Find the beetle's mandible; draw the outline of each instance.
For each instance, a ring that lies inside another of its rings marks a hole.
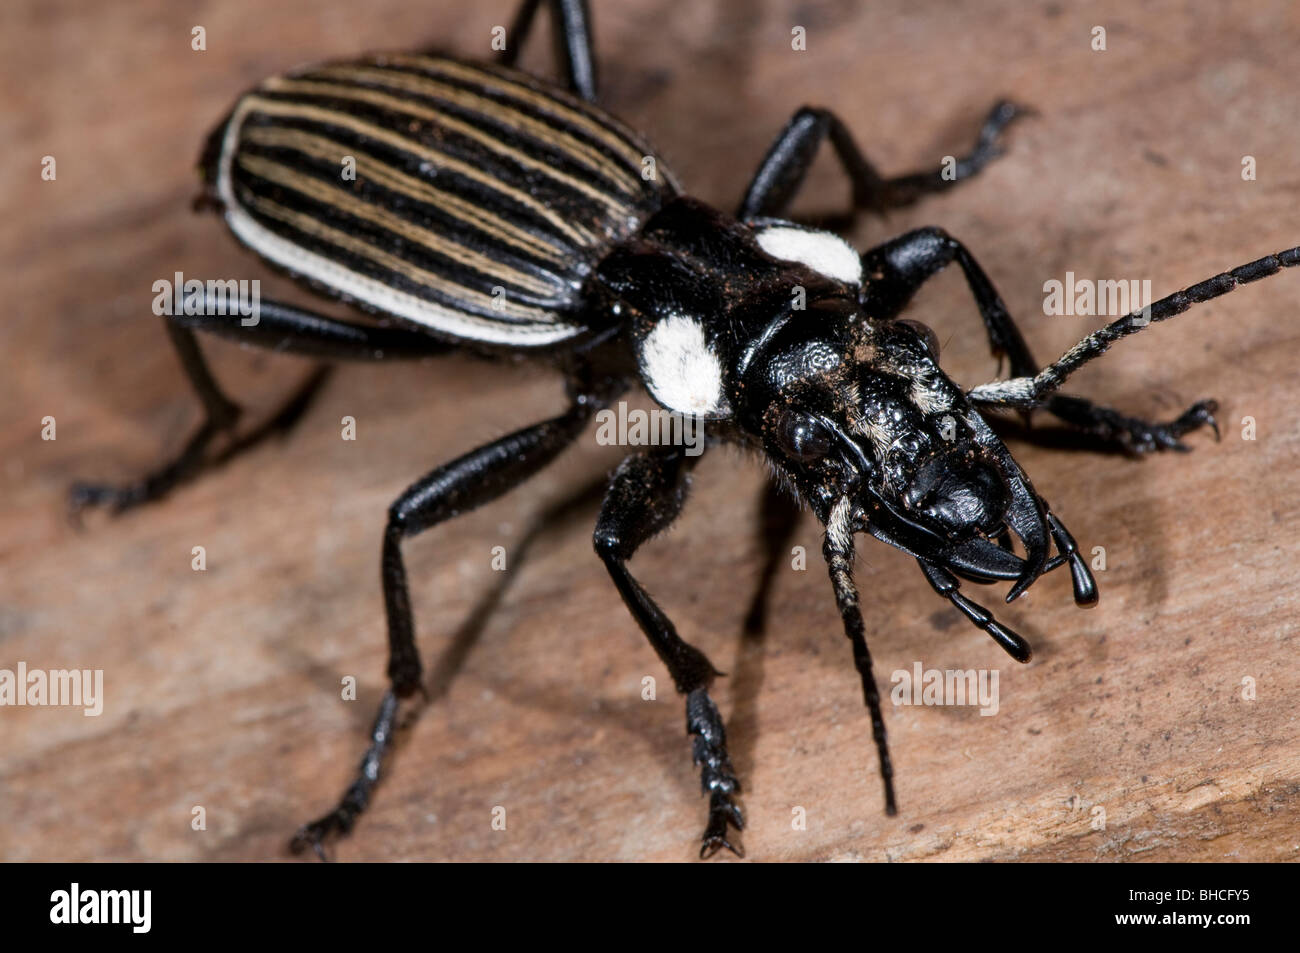
[[[1208,279],[1103,326],[1047,366],[1038,364],[991,282],[965,246],[936,227],[914,231],[860,254],[837,235],[782,218],[824,142],[852,181],[853,210],[886,211],[967,180],[998,155],[1001,132],[1026,110],[1006,101],[993,106],[971,151],[950,169],[883,178],[838,118],[822,108],[799,109],[762,159],[734,215],[689,198],[639,135],[594,105],[598,85],[585,0],[547,3],[565,77],[561,88],[511,67],[543,3],[523,0],[500,63],[475,63],[432,53],[386,55],[310,67],[267,80],[241,98],[213,133],[202,156],[205,205],[219,210],[240,243],[321,293],[349,301],[380,320],[341,321],[284,303],[264,301],[253,325],[211,302],[166,318],[167,331],[205,410],[205,420],[175,460],[129,485],[77,484],[71,504],[123,510],[161,497],[210,463],[216,438],[232,435],[240,412],[209,372],[194,331],[327,359],[420,359],[464,347],[492,356],[532,355],[562,371],[570,409],[469,452],[418,480],[391,505],[382,545],[381,572],[389,630],[389,680],[358,775],[334,810],[299,830],[292,843],[321,853],[329,837],[348,832],[369,802],[393,738],[399,701],[421,689],[422,675],[402,554],[402,540],[503,495],[549,463],[630,386],[640,383],[663,408],[704,422],[707,446],[737,444],[764,458],[781,484],[808,504],[825,528],[824,557],[871,718],[888,814],[897,810],[884,724],[853,573],[854,536],[865,532],[913,556],[934,591],[1021,663],[1030,659],[1030,645],[967,595],[960,583],[1009,582],[1008,603],[1050,570],[1067,567],[1078,606],[1095,605],[1098,589],[1073,539],[986,420],[984,411],[1048,412],[1093,440],[1130,453],[1183,448],[1186,433],[1214,424],[1215,403],[1203,399],[1172,422],[1146,422],[1059,390],[1070,376],[1121,338],[1300,261],[1300,247],[1280,252]],[[687,641],[627,568],[638,548],[677,518],[695,457],[671,445],[632,454],[613,473],[594,533],[596,553],[681,694],[709,809],[700,855],[738,848],[743,819],[722,720],[708,690],[718,671]],[[964,275],[994,354],[1008,361],[1012,376],[963,391],[942,371],[935,334],[902,314],[919,286],[954,261]],[[355,161],[355,176],[339,174],[346,158]]]

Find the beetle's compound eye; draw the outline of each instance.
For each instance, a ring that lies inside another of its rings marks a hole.
[[[910,319],[900,319],[897,323],[909,327],[921,337],[932,359],[937,362],[940,354],[940,348],[938,338],[934,330],[924,323]]]
[[[774,437],[778,446],[787,456],[804,464],[812,463],[826,456],[832,446],[832,436],[826,427],[817,419],[807,414],[797,411],[786,411],[781,413],[775,423]]]

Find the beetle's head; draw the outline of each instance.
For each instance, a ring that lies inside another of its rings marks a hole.
[[[1015,597],[1044,569],[1050,536],[1045,511],[1018,465],[957,385],[940,369],[937,339],[931,329],[912,320],[868,321],[860,315],[858,302],[845,297],[829,297],[809,304],[806,311],[772,323],[745,364],[735,395],[736,421],[761,446],[771,464],[812,506],[824,522],[848,520],[848,531],[864,530],[908,552],[978,580],[1017,578]],[[1024,559],[991,542],[1013,533],[1024,542]]]

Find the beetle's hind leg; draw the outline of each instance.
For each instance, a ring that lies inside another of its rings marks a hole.
[[[740,787],[730,762],[722,719],[707,689],[718,673],[704,654],[680,638],[673,624],[627,569],[626,564],[645,541],[670,526],[679,514],[685,498],[687,469],[699,458],[687,458],[681,446],[627,457],[613,476],[594,532],[594,543],[626,605],[671,674],[678,692],[686,696],[687,733],[694,736],[693,747],[694,763],[700,767],[702,791],[710,797],[709,816],[699,855],[706,859],[724,848],[743,856],[740,845],[729,840],[729,826],[743,831],[743,815],[735,799]]]
[[[165,316],[164,325],[185,373],[202,404],[205,419],[176,457],[144,476],[124,484],[78,482],[70,489],[69,504],[74,514],[89,506],[104,506],[117,513],[163,497],[208,466],[225,461],[277,433],[284,433],[297,423],[326,379],[326,368],[318,368],[265,424],[229,445],[221,454],[209,455],[208,448],[222,434],[233,434],[242,409],[222,391],[200,349],[194,332],[199,330],[275,351],[329,359],[369,360],[428,357],[448,351],[446,343],[414,331],[350,323],[270,300],[261,301],[256,324],[245,326],[232,315],[205,306],[200,314]]]
[[[119,513],[137,505],[159,499],[180,483],[194,475],[203,466],[209,444],[222,433],[233,431],[241,414],[241,408],[224,395],[208,367],[192,331],[167,319],[165,326],[186,375],[203,404],[205,419],[176,457],[145,476],[121,485],[84,482],[76,482],[70,490],[69,503],[74,513],[88,506],[106,506],[114,512]],[[301,394],[296,403],[304,403]]]
[[[1004,128],[1031,111],[1008,101],[999,101],[988,114],[969,154],[956,158],[950,170],[941,168],[889,178],[882,176],[860,150],[844,122],[827,109],[804,106],[795,114],[769,149],[749,185],[736,215],[742,220],[782,216],[800,188],[823,142],[829,140],[852,184],[853,210],[883,211],[912,204],[926,194],[942,192],[975,175],[1001,154],[998,143]]]
[[[592,45],[591,18],[586,0],[548,0],[552,19],[552,29],[556,59],[563,69],[567,85],[572,92],[589,102],[594,101],[597,95],[597,75]],[[506,65],[514,65],[520,50],[530,32],[537,12],[544,0],[523,0],[507,35],[507,47],[501,58]]]

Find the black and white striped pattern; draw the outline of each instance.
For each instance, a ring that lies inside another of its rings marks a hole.
[[[257,253],[320,288],[451,337],[514,347],[547,346],[585,331],[579,291],[588,274],[608,249],[625,239],[678,188],[657,159],[653,177],[642,176],[649,149],[634,133],[597,109],[522,72],[423,55],[394,55],[316,67],[268,80],[239,100],[208,153],[206,174],[236,236]],[[355,158],[355,180],[343,177],[344,158]]]

